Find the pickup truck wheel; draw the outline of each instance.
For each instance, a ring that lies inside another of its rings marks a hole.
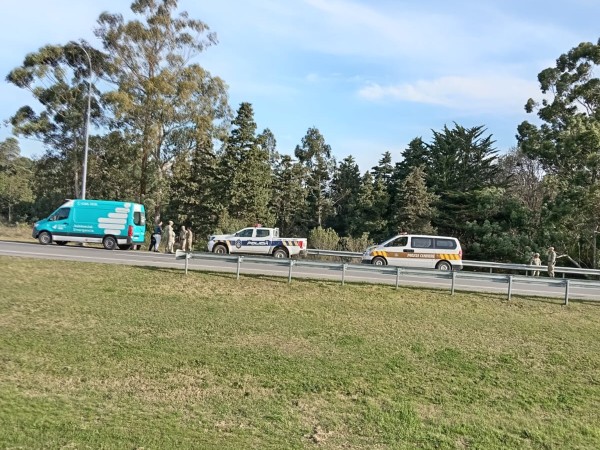
[[[218,254],[226,254],[228,253],[227,249],[224,245],[220,244],[217,244],[213,249],[213,253]]]
[[[116,239],[112,236],[105,236],[102,242],[103,243],[103,247],[107,250],[114,250],[118,245]]]
[[[45,231],[40,233],[39,232],[38,239],[41,245],[48,245],[52,243],[52,237],[50,233]]]
[[[386,260],[382,257],[376,257],[371,260],[372,265],[383,266],[387,265],[387,264]]]
[[[281,248],[276,248],[278,249],[275,249],[272,255],[275,258],[287,258],[288,256],[287,252],[285,249]]]
[[[452,267],[450,263],[446,261],[441,261],[436,265],[436,269],[443,271],[451,271],[452,269]]]

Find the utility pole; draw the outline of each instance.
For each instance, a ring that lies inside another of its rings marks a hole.
[[[598,232],[598,226],[596,226],[596,228],[593,232],[592,237],[593,235],[593,269],[597,269],[597,259],[596,255],[597,251],[597,246],[596,244],[597,240],[597,236],[600,232],[599,230]]]
[[[86,50],[84,46],[79,43],[75,44],[80,47],[86,55],[88,60],[89,65],[88,88],[87,110],[86,114],[85,135],[84,160],[83,158],[82,188],[81,198],[86,200],[87,169],[88,154],[89,140],[89,129],[91,109],[91,105],[92,85],[91,81],[92,73],[92,67],[91,58],[89,54]]]

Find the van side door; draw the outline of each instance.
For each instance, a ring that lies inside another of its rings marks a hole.
[[[413,266],[421,268],[435,268],[437,261],[436,252],[434,248],[434,241],[433,237],[421,236],[412,236],[410,244],[412,251]]]
[[[56,211],[48,218],[49,226],[49,231],[54,235],[63,235],[68,234],[72,231],[71,220],[71,207],[61,207]]]
[[[385,244],[385,253],[388,264],[403,267],[414,267],[413,260],[410,256],[413,252],[409,245],[409,236],[400,236]]]

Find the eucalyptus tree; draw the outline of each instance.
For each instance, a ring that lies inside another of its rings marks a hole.
[[[105,96],[110,106],[116,126],[128,134],[137,148],[140,167],[139,192],[140,202],[150,197],[154,206],[154,216],[158,219],[166,197],[165,190],[169,183],[170,168],[176,156],[183,151],[188,151],[196,147],[198,136],[196,129],[200,121],[205,125],[201,130],[212,140],[223,136],[223,131],[230,113],[227,101],[227,90],[225,82],[191,61],[208,47],[217,43],[216,36],[203,21],[190,19],[186,12],[176,13],[178,0],[136,0],[130,5],[135,18],[126,22],[121,14],[104,13],[99,16],[96,35],[101,40],[110,69],[107,78],[116,88]]]
[[[523,153],[540,161],[545,172],[544,182],[548,193],[544,202],[545,239],[551,240],[566,251],[591,265],[598,237],[595,232],[600,225],[597,213],[598,193],[600,189],[600,78],[596,77],[600,65],[600,40],[596,43],[584,42],[558,57],[555,66],[544,69],[537,75],[543,97],[540,103],[530,98],[525,106],[527,113],[535,113],[541,121],[540,126],[524,120],[518,127],[518,140]]]
[[[100,92],[91,78],[102,74],[105,69],[103,55],[85,43],[80,44],[70,43],[65,45],[47,45],[25,57],[22,65],[12,70],[6,78],[8,82],[29,91],[36,103],[23,106],[9,119],[15,135],[34,139],[43,143],[46,153],[44,157],[65,167],[61,170],[63,178],[56,186],[58,197],[80,197],[80,192],[86,118],[87,100],[91,83],[91,109],[90,113],[92,126],[103,124],[103,111],[99,98]],[[90,54],[92,74],[88,60],[84,51]]]

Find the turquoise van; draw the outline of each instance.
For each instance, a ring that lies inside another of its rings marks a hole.
[[[32,236],[45,246],[54,242],[59,245],[64,245],[71,242],[102,243],[105,249],[110,250],[117,248],[127,250],[140,245],[144,242],[145,234],[145,211],[143,205],[129,202],[98,200],[68,200],[47,218],[39,221],[33,225]]]

